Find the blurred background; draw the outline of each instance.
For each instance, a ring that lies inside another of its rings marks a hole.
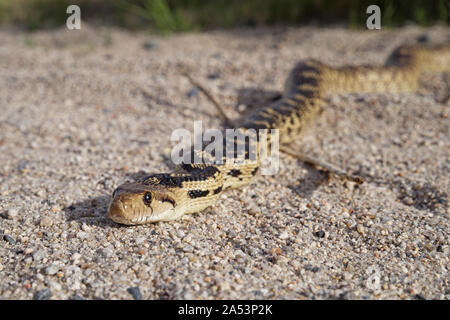
[[[366,9],[369,5],[376,4],[381,8],[382,18],[382,27],[395,27],[407,24],[417,24],[423,26],[433,25],[438,23],[448,25],[450,18],[448,7],[448,0],[341,0],[218,0],[211,1],[197,0],[25,0],[0,0],[0,25],[18,26],[30,30],[58,27],[64,24],[67,18],[66,9],[69,4],[80,5],[82,21],[93,24],[118,26],[130,29],[147,29],[164,34],[176,32],[206,30],[247,26],[278,25],[296,25],[313,24],[317,26],[338,24],[354,28],[365,28],[367,16]]]

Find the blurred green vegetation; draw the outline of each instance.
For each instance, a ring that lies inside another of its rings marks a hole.
[[[176,0],[17,0],[0,0],[0,24],[9,24],[18,25],[32,30],[63,25],[67,18],[66,9],[69,4],[78,4],[81,9],[82,21],[88,21],[92,23],[115,25],[133,29],[140,28],[149,28],[164,33],[192,30],[200,30],[220,28],[227,28],[244,25],[248,26],[282,24],[286,25],[315,23],[321,25],[341,23],[353,28],[364,27],[367,18],[366,9],[369,5],[375,4],[380,6],[382,14],[382,27],[391,27],[400,26],[410,22],[425,26],[437,23],[449,24],[450,11],[443,0],[339,0]]]

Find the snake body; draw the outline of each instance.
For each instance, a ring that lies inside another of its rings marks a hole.
[[[252,129],[279,129],[279,141],[281,145],[287,145],[299,137],[306,126],[312,122],[324,101],[323,97],[331,93],[368,92],[414,92],[418,86],[419,77],[422,72],[437,72],[450,71],[450,45],[403,45],[394,50],[383,66],[355,66],[333,67],[312,59],[308,59],[296,64],[286,81],[283,97],[275,103],[261,108],[251,115],[237,131],[245,135]],[[260,158],[250,161],[249,148],[245,147],[245,156],[242,162],[223,156],[221,164],[211,163],[184,163],[178,166],[176,172],[153,174],[137,182],[123,184],[114,190],[108,214],[113,221],[122,224],[133,225],[161,221],[175,220],[188,213],[198,212],[214,204],[223,191],[239,187],[250,182],[257,173],[260,166]],[[271,135],[267,135],[269,148],[271,143]],[[259,151],[261,139],[255,148]],[[237,148],[237,141],[230,147]]]

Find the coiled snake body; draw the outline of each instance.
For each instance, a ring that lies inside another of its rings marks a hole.
[[[348,66],[335,68],[311,59],[298,63],[291,72],[286,82],[283,98],[271,105],[259,109],[238,129],[244,134],[250,129],[279,129],[279,140],[281,145],[288,145],[293,139],[298,138],[305,126],[313,120],[326,94],[333,93],[362,92],[413,92],[417,89],[419,76],[424,71],[437,72],[450,71],[450,44],[436,46],[414,45],[402,45],[392,53],[384,66]],[[247,156],[242,162],[223,157],[223,164],[181,164],[174,173],[153,174],[140,181],[121,185],[114,191],[108,213],[110,218],[117,223],[132,225],[177,219],[186,213],[194,213],[213,205],[222,192],[230,188],[235,188],[250,182],[256,174],[260,165],[259,157],[254,161],[250,161]]]

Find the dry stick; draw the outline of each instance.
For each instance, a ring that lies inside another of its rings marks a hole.
[[[200,84],[191,77],[187,71],[181,71],[181,74],[185,76],[190,82],[190,83],[201,91],[214,105],[217,109],[222,119],[226,125],[232,126],[232,122],[231,121],[226,115],[223,108],[208,91]]]
[[[318,167],[322,168],[325,172],[360,184],[364,182],[363,178],[359,176],[349,174],[331,164],[315,159],[308,157],[308,156],[296,154],[287,149],[283,147],[279,149],[286,154],[295,158],[299,160],[304,163],[311,165],[317,168]]]
[[[348,174],[330,164],[319,161],[320,160],[310,158],[306,156],[302,155],[295,154],[285,148],[280,148],[280,152],[281,151],[305,163],[313,166],[322,168],[326,172],[349,180],[355,182],[359,184],[363,182],[362,177]],[[222,107],[208,91],[190,76],[188,72],[182,69],[181,74],[183,75],[189,80],[191,84],[198,88],[213,104],[217,109],[224,122],[228,125],[233,126],[232,122],[226,115]]]

